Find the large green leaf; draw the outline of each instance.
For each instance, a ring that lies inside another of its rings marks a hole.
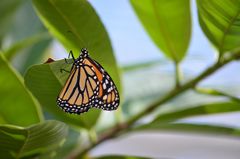
[[[46,122],[30,126],[30,127],[25,128],[8,125],[0,125],[0,158],[6,159],[25,158],[33,158],[33,156],[37,156],[43,153],[46,153],[54,150],[59,147],[63,143],[65,138],[67,135],[68,129],[67,125],[61,122],[57,121],[46,121]]]
[[[79,116],[79,115],[68,114],[63,111],[56,105],[56,101],[57,97],[65,82],[67,77],[69,76],[69,74],[65,72],[61,73],[60,70],[62,68],[69,70],[71,69],[71,64],[67,65],[64,60],[59,61],[46,64],[36,65],[30,68],[27,72],[25,76],[25,83],[26,85],[29,89],[39,101],[43,107],[54,115],[59,119],[63,121],[71,124],[78,127],[83,127],[90,128],[95,125],[100,114],[100,111],[95,109],[90,110],[88,113],[83,114]]]
[[[240,32],[240,25],[239,21],[240,19],[240,1],[238,0],[224,0],[226,1],[220,0],[197,0],[198,8],[199,21],[202,28],[204,32],[208,38],[215,46],[219,51],[220,55],[221,54],[227,51],[230,51],[239,47],[240,45],[240,40],[239,36]]]
[[[1,48],[1,44],[3,36],[5,35],[9,28],[9,26],[14,18],[14,13],[15,13],[17,9],[20,5],[22,1],[20,0],[1,0],[0,7],[0,27],[1,25],[0,30],[0,50]]]
[[[178,62],[183,59],[187,50],[189,44],[191,32],[190,4],[189,0],[130,0],[131,3],[140,20],[152,39],[159,48],[169,57],[175,61]]]
[[[36,14],[33,8],[31,0],[24,0],[22,4],[17,11],[16,15],[13,22],[13,25],[9,26],[9,30],[8,35],[6,40],[8,45],[4,47],[4,53],[6,53],[6,58],[13,61],[13,65],[22,75],[28,67],[34,64],[39,63],[42,59],[46,50],[51,42],[51,37]]]
[[[88,1],[84,0],[68,0],[70,1],[62,0],[33,0],[34,5],[38,14],[45,25],[52,34],[65,46],[68,51],[73,50],[74,54],[78,56],[81,48],[83,47],[87,47],[92,57],[100,63],[106,68],[108,72],[116,83],[117,86],[120,90],[120,80],[116,63],[113,53],[109,38],[105,29],[99,18],[94,10],[91,6]]]
[[[24,85],[22,79],[7,62],[3,56],[3,53],[0,52],[0,66],[1,70],[0,79],[0,86],[1,84],[0,94],[1,98],[0,103],[0,123],[5,124],[13,124],[23,126],[27,126],[31,124],[37,123],[41,121],[43,117],[42,118],[42,113],[40,109],[39,104],[35,101],[31,95],[27,90]]]
[[[159,115],[153,122],[154,123],[161,123],[170,121],[174,121],[178,119],[195,116],[200,115],[209,115],[219,113],[225,113],[229,112],[240,111],[240,107],[238,102],[224,102],[222,103],[214,103],[202,105],[194,107],[177,110],[176,111],[163,114]]]

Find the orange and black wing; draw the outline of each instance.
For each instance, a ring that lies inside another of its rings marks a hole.
[[[96,97],[92,106],[98,108],[105,110],[115,110],[118,108],[120,101],[120,99],[118,91],[116,86],[110,76],[104,69],[101,65],[89,57],[85,59],[85,63],[92,67],[97,77],[97,79],[99,82],[98,88],[99,88],[97,93],[96,96]]]
[[[69,76],[64,86],[57,99],[57,103],[65,112],[79,114],[88,111],[94,103],[94,101],[96,97],[96,95],[99,90],[99,83],[97,80],[96,74],[94,72],[93,68],[83,64],[84,65],[73,65]]]
[[[84,57],[81,57],[74,61],[70,74],[64,86],[57,99],[57,103],[65,112],[79,114],[88,111],[92,107],[99,108],[105,110],[114,110],[118,108],[120,100],[119,98],[119,94],[115,85],[113,81],[107,72],[103,68],[100,64],[95,61],[88,56]]]

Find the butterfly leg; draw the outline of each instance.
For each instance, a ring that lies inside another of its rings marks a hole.
[[[73,54],[72,50],[70,50],[68,57],[69,60],[70,56],[72,57],[73,61],[75,61],[75,58]],[[74,62],[68,62],[66,58],[64,58],[66,64],[72,64]]]
[[[71,49],[68,56],[68,58],[71,56],[75,62],[75,58]]]
[[[60,72],[63,73],[63,71],[69,73],[71,72],[67,70],[66,70],[62,68],[61,67]]]
[[[68,62],[66,58],[64,58],[66,64],[72,64],[74,62]]]

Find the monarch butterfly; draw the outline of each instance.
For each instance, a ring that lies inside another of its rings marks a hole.
[[[79,57],[75,59],[71,50],[69,55],[71,55],[74,61],[71,69],[70,74],[63,88],[59,94],[57,100],[57,105],[61,108],[66,112],[70,113],[79,114],[86,112],[93,107],[109,111],[117,109],[120,103],[120,99],[118,91],[113,81],[109,75],[98,62],[90,58],[89,54],[86,48],[83,48]]]

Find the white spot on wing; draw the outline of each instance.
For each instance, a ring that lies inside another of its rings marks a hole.
[[[104,82],[103,84],[103,88],[105,91],[106,87],[106,84]]]

